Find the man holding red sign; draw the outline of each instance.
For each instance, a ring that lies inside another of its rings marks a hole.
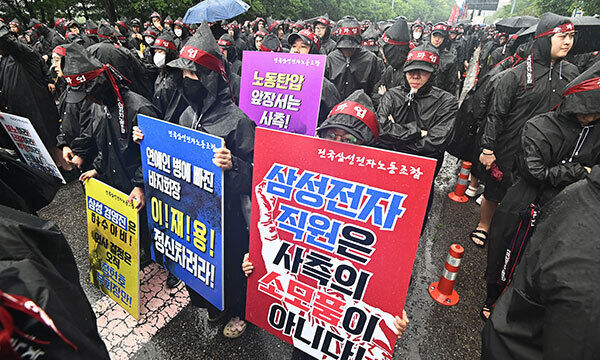
[[[337,359],[388,359],[392,357],[395,340],[406,328],[408,320],[402,308],[418,240],[420,227],[435,166],[434,161],[363,147],[357,147],[349,144],[373,145],[378,139],[379,129],[370,101],[363,91],[356,91],[344,102],[337,105],[319,130],[319,135],[335,141],[331,142],[292,135],[258,131],[256,144],[260,149],[260,136],[269,136],[271,147],[284,142],[315,153],[315,160],[308,156],[300,160],[292,154],[263,155],[255,165],[251,252],[254,264],[246,257],[242,267],[246,274],[252,273],[256,264],[256,274],[250,278],[247,318],[295,346],[294,358],[330,357]],[[397,273],[392,282],[386,269]],[[404,235],[400,241],[393,235],[400,232]],[[381,297],[382,293],[393,293],[393,297]]]

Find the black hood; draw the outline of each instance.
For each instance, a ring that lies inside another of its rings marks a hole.
[[[174,21],[173,30],[175,25],[176,25],[181,27],[182,31],[181,39],[185,39],[191,35],[190,30],[186,24],[184,23],[183,22],[181,17]]]
[[[339,104],[333,107],[333,109],[327,118],[317,130],[320,135],[324,129],[336,128],[340,128],[350,133],[360,140],[362,140],[364,145],[369,145],[375,142],[379,133],[379,126],[375,118],[374,124],[370,126],[376,126],[376,135],[371,128],[360,117],[342,113],[336,113],[336,109],[345,102],[352,101],[357,103],[369,111],[375,116],[375,111],[371,100],[362,89],[355,91]],[[366,114],[363,118],[367,118]]]
[[[536,39],[533,44],[532,51],[534,61],[547,65],[551,62],[551,41],[550,36],[543,36]],[[551,13],[544,13],[541,17],[536,29],[535,36],[542,34],[560,25],[571,22],[569,18]]]
[[[150,46],[154,49],[158,49],[165,50],[167,53],[166,57],[166,61],[169,62],[174,60],[178,58],[178,52],[176,47],[173,33],[169,31],[165,31],[158,36],[155,41],[154,45]]]
[[[327,14],[326,15],[319,17],[313,22],[313,26],[315,26],[319,23],[320,23],[326,26],[326,29],[325,34],[321,40],[323,42],[327,41],[330,37],[331,33],[331,29],[332,23]]]
[[[209,27],[208,23],[205,20],[200,26],[192,37],[188,41],[180,53],[179,58],[166,64],[169,67],[193,71],[207,91],[207,95],[202,104],[190,104],[196,111],[208,109],[217,102],[225,101],[227,96],[231,102],[232,97],[228,79],[226,73],[225,60]],[[211,61],[204,61],[205,56],[199,56],[195,62],[188,58],[202,52],[207,53],[213,57],[210,58],[220,63],[222,67],[220,70],[211,68]]]
[[[565,90],[562,101],[557,111],[560,113],[568,116],[578,114],[591,114],[600,113],[600,101],[597,100],[600,98],[600,62],[597,62],[587,70],[576,78],[565,87]]]
[[[384,54],[388,64],[398,71],[403,67],[410,49],[409,45],[410,39],[410,31],[406,20],[400,19],[385,31],[380,42]],[[396,45],[393,43],[407,43],[404,45]]]
[[[228,33],[224,33],[219,39],[218,43],[221,48],[225,50],[227,50],[227,60],[231,63],[232,63],[238,59],[237,55],[238,51],[236,50],[234,38]]]

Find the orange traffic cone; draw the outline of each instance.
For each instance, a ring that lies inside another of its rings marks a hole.
[[[459,301],[459,296],[454,287],[456,281],[456,277],[460,267],[460,263],[464,253],[464,248],[458,244],[452,244],[445,264],[445,268],[439,282],[435,282],[430,285],[428,290],[433,299],[439,303],[446,306],[451,306],[456,305]]]
[[[467,161],[463,161],[461,169],[458,175],[458,179],[455,190],[448,195],[451,200],[462,203],[469,201],[465,193],[468,186],[468,180],[472,163]]]

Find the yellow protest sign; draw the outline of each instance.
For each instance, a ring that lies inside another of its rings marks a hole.
[[[138,213],[132,204],[127,204],[127,195],[95,179],[90,179],[85,183],[90,267],[90,275],[92,283],[116,302],[135,318],[139,320],[139,243],[138,239],[139,229]]]

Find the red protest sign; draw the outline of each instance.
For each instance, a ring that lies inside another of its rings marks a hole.
[[[304,136],[257,128],[255,141],[250,256],[255,268],[248,280],[246,319],[319,359],[391,359],[396,338],[393,325],[394,317],[402,312],[434,173],[436,160]]]

